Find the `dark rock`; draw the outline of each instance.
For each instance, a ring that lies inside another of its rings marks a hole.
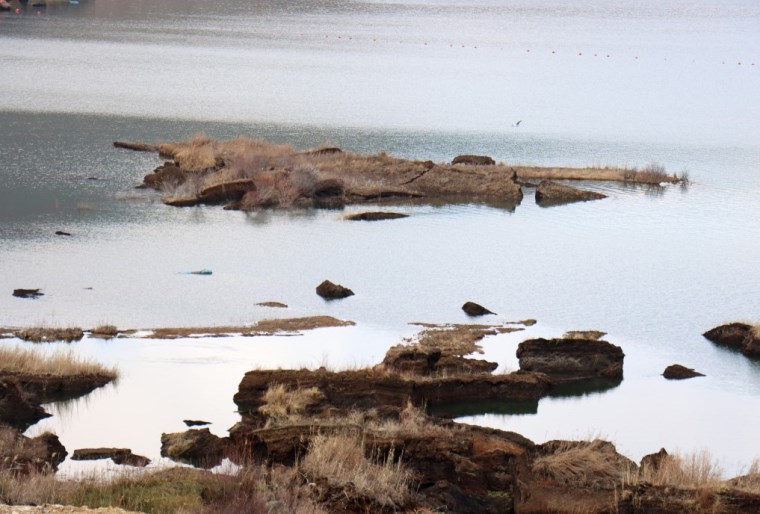
[[[19,381],[16,377],[4,376],[0,378],[0,422],[4,423],[23,431],[40,420],[50,416],[39,404],[33,401],[25,394]]]
[[[703,336],[714,343],[737,348],[741,348],[745,338],[751,331],[751,325],[743,323],[729,323],[711,329],[702,334]]]
[[[744,323],[731,323],[719,326],[705,332],[703,336],[714,343],[740,350],[743,354],[752,357],[760,357],[760,329]]]
[[[120,448],[86,448],[75,450],[71,458],[73,460],[100,460],[110,458],[115,464],[122,465],[127,465],[137,467],[146,467],[151,461],[146,457],[134,454],[130,449]]]
[[[198,467],[209,469],[220,464],[229,443],[228,438],[220,438],[210,432],[208,428],[194,429],[179,433],[165,433],[161,435],[161,455],[179,462],[191,464]]]
[[[664,370],[663,375],[667,379],[685,379],[702,376],[706,376],[705,375],[694,370],[695,369],[688,368],[678,364],[674,364],[669,366]]]
[[[495,313],[476,303],[469,301],[462,306],[462,309],[467,315],[472,316],[493,315]]]
[[[392,212],[364,212],[352,215],[346,216],[346,220],[359,221],[375,221],[382,220],[397,219],[409,217],[409,215],[400,213]]]
[[[742,351],[745,355],[752,357],[760,357],[760,329],[753,329],[747,336],[743,342]]]
[[[40,293],[40,289],[14,289],[13,296],[23,298],[36,298],[40,296],[44,295],[44,293]]]
[[[600,193],[584,190],[577,189],[566,185],[560,184],[547,180],[542,180],[537,187],[535,194],[536,203],[541,206],[549,206],[584,201],[588,201],[606,198],[606,195]]]
[[[547,374],[554,383],[560,383],[581,380],[600,378],[615,380],[621,380],[623,376],[623,364],[624,354],[621,348],[606,341],[586,339],[547,339],[539,338],[525,341],[519,344],[517,352],[521,370],[541,372]]]
[[[658,471],[664,462],[669,456],[668,452],[662,447],[658,452],[646,455],[641,459],[640,464],[640,468],[642,472],[654,472]]]
[[[199,420],[183,420],[184,424],[189,427],[200,426],[202,426],[211,424],[210,422]]]
[[[0,471],[10,471],[18,475],[26,475],[34,473],[47,473],[57,471],[58,465],[67,457],[67,452],[56,435],[49,433],[45,433],[33,438],[26,437],[15,430],[11,428],[0,426]]]
[[[335,284],[325,279],[316,289],[316,293],[324,299],[342,299],[354,295],[353,291],[341,285]]]
[[[255,182],[251,179],[239,179],[216,184],[205,188],[200,192],[199,196],[202,201],[208,203],[214,203],[232,201],[240,201],[246,193],[256,189]]]
[[[146,186],[156,189],[161,189],[164,187],[176,187],[184,183],[187,179],[187,174],[173,162],[167,161],[162,165],[155,169],[154,172],[144,177],[143,182]]]
[[[63,231],[57,231],[56,230],[55,235],[64,236],[70,236],[73,234]]]
[[[496,165],[495,161],[489,156],[473,155],[466,154],[464,155],[458,155],[452,160],[452,164],[483,165]]]

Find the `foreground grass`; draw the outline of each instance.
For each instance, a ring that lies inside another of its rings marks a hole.
[[[202,514],[252,512],[311,514],[322,514],[326,513],[309,497],[309,488],[293,470],[285,469],[268,470],[263,467],[248,467],[235,476],[217,474],[185,468],[175,468],[163,471],[125,476],[108,481],[100,480],[95,476],[77,481],[61,481],[50,475],[35,475],[28,477],[19,477],[9,473],[0,473],[0,503],[16,505],[49,503],[97,508],[102,507],[118,507],[128,510],[157,514],[192,513]]]
[[[71,351],[61,351],[50,353],[37,350],[18,347],[2,347],[0,351],[0,373],[26,374],[33,375],[46,375],[58,377],[72,377],[86,375],[99,375],[109,377],[113,379],[117,378],[119,372],[114,368],[105,366],[95,361],[78,357]]]

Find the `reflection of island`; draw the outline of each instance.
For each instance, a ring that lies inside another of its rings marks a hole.
[[[230,209],[251,210],[278,207],[341,207],[348,204],[387,202],[461,203],[482,202],[511,210],[523,200],[522,187],[534,187],[526,180],[541,180],[536,191],[536,199],[543,205],[549,205],[605,198],[603,194],[554,183],[549,180],[615,181],[642,184],[676,183],[684,180],[665,173],[664,168],[652,165],[642,170],[604,167],[590,168],[555,168],[497,164],[489,156],[463,155],[455,157],[451,164],[395,158],[382,152],[373,155],[357,154],[332,147],[298,152],[290,146],[242,138],[222,142],[199,134],[190,140],[158,145],[116,142],[114,146],[133,150],[155,152],[169,160],[144,178],[144,186],[163,191],[165,204],[176,206],[222,203]]]

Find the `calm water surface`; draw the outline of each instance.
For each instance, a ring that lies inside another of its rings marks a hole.
[[[567,329],[601,328],[626,351],[625,382],[610,391],[544,399],[528,409],[505,405],[479,406],[465,421],[517,431],[537,441],[602,434],[633,459],[663,447],[688,451],[709,447],[730,471],[760,455],[755,429],[760,421],[760,364],[712,345],[699,334],[718,323],[738,319],[758,321],[760,272],[760,96],[760,5],[749,0],[681,2],[449,2],[222,2],[80,0],[80,5],[0,14],[0,326],[117,324],[120,328],[247,323],[268,317],[328,314],[358,322],[356,327],[317,330],[299,337],[150,341],[82,341],[67,348],[121,368],[122,380],[79,401],[49,407],[55,416],[30,430],[55,429],[68,449],[86,446],[125,446],[157,458],[160,432],[182,430],[182,418],[206,418],[220,436],[238,419],[231,399],[244,372],[255,367],[368,365],[381,359],[388,346],[413,333],[412,321],[467,322],[459,306],[470,298],[500,313],[493,321],[536,318],[540,323],[524,332],[485,339],[486,357],[516,369],[516,345],[528,336],[558,336]],[[543,209],[535,205],[530,191],[513,211],[486,205],[398,206],[413,217],[377,225],[342,221],[346,211],[228,212],[212,207],[176,209],[162,205],[155,193],[133,189],[160,161],[154,156],[112,149],[113,139],[160,141],[187,137],[201,130],[215,137],[254,136],[305,147],[328,143],[348,149],[446,161],[460,153],[483,153],[505,162],[572,165],[603,164],[640,166],[656,160],[673,172],[689,171],[691,186],[651,189],[603,183],[583,185],[610,195],[605,201]],[[324,303],[312,290],[324,277],[348,285],[358,294],[342,302]],[[706,377],[673,384],[659,374],[674,361],[701,370]],[[37,301],[18,300],[9,294],[16,287],[41,287],[46,295]],[[282,300],[291,307],[283,312],[254,306],[261,300]],[[186,276],[177,272],[213,268],[212,277]],[[56,229],[73,233],[69,239],[53,236]]]

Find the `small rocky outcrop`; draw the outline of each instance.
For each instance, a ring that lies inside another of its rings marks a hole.
[[[459,374],[491,373],[498,367],[498,363],[479,359],[469,358],[457,355],[445,354],[442,349],[428,348],[417,345],[397,345],[390,348],[381,364],[384,370],[402,374],[422,376],[441,376]]]
[[[345,219],[353,221],[375,221],[406,218],[410,215],[400,213],[384,211],[374,211],[372,212],[364,212],[346,216]]]
[[[127,465],[135,467],[146,467],[151,461],[146,457],[138,455],[132,453],[131,449],[121,448],[84,448],[75,450],[71,458],[73,460],[102,460],[110,458],[116,465]]]
[[[580,189],[546,180],[542,180],[537,187],[535,194],[536,203],[541,206],[550,206],[576,202],[596,200],[606,198],[605,194]]]
[[[34,438],[27,437],[13,429],[0,425],[0,471],[11,471],[16,474],[25,475],[33,473],[44,473],[57,471],[58,465],[67,457],[67,452],[56,435],[47,432]]]
[[[321,297],[328,300],[337,299],[342,299],[354,295],[354,292],[350,289],[341,285],[335,284],[328,280],[324,280],[316,289],[316,293]]]
[[[623,380],[623,364],[624,354],[621,348],[606,341],[589,339],[547,339],[539,338],[525,341],[519,344],[517,354],[521,370],[545,373],[555,383],[561,383],[581,380],[598,379]]]
[[[751,325],[743,323],[729,323],[709,330],[703,334],[704,337],[717,344],[740,350],[744,355],[752,357],[760,357],[760,327],[754,327]]]
[[[705,375],[690,368],[678,364],[669,365],[664,371],[663,376],[667,379],[677,379],[675,380],[687,379],[701,376],[705,376]]]
[[[71,236],[72,234],[68,232],[59,230],[55,232],[55,235],[62,236]]]
[[[461,164],[482,166],[485,165],[495,165],[496,163],[493,158],[488,156],[476,155],[465,154],[456,156],[452,161],[453,165]]]
[[[150,174],[145,176],[143,180],[144,186],[159,190],[166,187],[170,188],[174,188],[186,182],[188,174],[173,162],[168,161],[157,168]]]
[[[165,433],[161,435],[161,455],[176,461],[208,469],[220,464],[223,458],[230,441],[226,438],[221,438],[211,433],[207,427],[203,429],[193,429],[179,433]]]
[[[473,302],[469,301],[462,305],[462,309],[467,315],[472,316],[494,315],[495,313],[480,305]]]
[[[0,376],[0,422],[23,431],[30,426],[45,418],[51,416],[41,406],[38,402],[33,401],[24,391],[20,382],[16,377]]]
[[[260,407],[266,403],[264,397],[271,384],[279,384],[289,390],[317,388],[322,394],[310,404],[305,416],[317,416],[329,413],[376,409],[382,412],[399,412],[410,400],[414,405],[431,407],[458,402],[469,402],[487,400],[537,400],[547,393],[550,386],[548,377],[541,373],[519,372],[502,375],[479,373],[450,376],[420,377],[381,373],[373,373],[369,370],[331,372],[324,369],[303,370],[256,370],[246,373],[233,399],[238,406],[238,410],[246,416],[257,419]]]
[[[37,298],[44,295],[40,289],[26,289],[20,288],[18,289],[14,289],[12,294],[14,297],[25,298]]]

